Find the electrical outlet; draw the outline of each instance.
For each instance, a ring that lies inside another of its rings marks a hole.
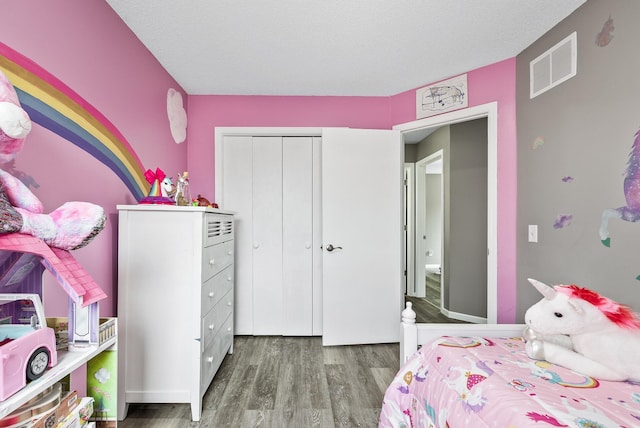
[[[536,225],[528,225],[528,242],[538,242],[538,226]]]

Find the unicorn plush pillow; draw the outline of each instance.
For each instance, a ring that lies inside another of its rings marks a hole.
[[[640,381],[640,321],[629,308],[588,289],[572,285],[558,285],[551,287],[533,279],[528,280],[545,297],[526,311],[525,320],[527,327],[525,331],[526,349],[529,358],[543,360],[572,369],[583,374],[603,380],[622,381],[627,380]],[[544,340],[549,335],[556,338],[560,335],[565,335],[570,339],[570,343],[561,343],[554,340]]]

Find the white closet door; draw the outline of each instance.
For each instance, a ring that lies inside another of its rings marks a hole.
[[[311,137],[284,137],[282,145],[283,171],[282,203],[283,247],[282,267],[283,277],[283,328],[281,334],[289,336],[310,336],[313,332],[313,277],[312,273],[313,257],[312,213],[313,207],[313,171],[311,167],[313,160],[313,141]]]
[[[234,262],[235,276],[235,288],[234,333],[240,335],[248,335],[253,334],[253,278],[251,269],[253,252],[252,225],[253,164],[252,141],[252,136],[226,136],[224,140],[224,152],[222,158],[223,175],[222,179],[225,210],[235,211],[235,258]]]
[[[282,252],[283,248],[282,231],[282,137],[253,137],[253,244],[253,335],[281,335],[283,330],[283,289]]]
[[[323,243],[325,250],[323,254],[323,345],[336,345],[397,342],[399,338],[399,315],[401,310],[403,277],[402,264],[402,183],[403,177],[402,140],[398,131],[367,130],[330,128],[322,131],[322,198]],[[329,244],[342,249],[328,250]]]

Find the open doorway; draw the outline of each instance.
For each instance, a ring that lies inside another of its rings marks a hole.
[[[482,178],[476,177],[476,181],[482,181],[485,185],[483,212],[473,210],[483,221],[477,231],[485,237],[484,246],[478,253],[482,254],[482,267],[477,269],[474,276],[482,278],[482,298],[475,297],[466,301],[487,301],[482,306],[481,311],[469,314],[457,308],[464,307],[467,289],[457,289],[453,295],[447,295],[447,290],[441,287],[441,314],[454,319],[477,323],[495,323],[497,319],[497,254],[496,250],[497,210],[497,103],[491,103],[399,125],[393,128],[401,131],[406,143],[415,143],[425,139],[430,134],[450,125],[466,123],[483,117],[486,138],[483,157],[485,161],[486,169]],[[418,203],[414,202],[414,225],[408,225],[408,229],[415,229],[414,234],[407,234],[407,248],[413,248],[415,254],[423,250],[423,260],[416,256],[407,259],[408,273],[414,272],[413,278],[408,274],[407,289],[408,301],[418,294],[426,297],[427,291],[426,277],[432,265],[437,265],[437,251],[418,231]],[[446,284],[447,270],[447,249],[445,244],[440,252],[440,276],[441,284]],[[461,273],[469,274],[467,268],[458,263],[453,268],[454,287],[461,285],[455,277]],[[418,172],[418,163],[414,162],[415,177],[422,177],[422,171]],[[445,229],[451,226],[451,219],[443,219]],[[445,198],[450,189],[443,184]],[[436,279],[437,267],[433,267],[434,275],[431,276]],[[426,257],[432,257],[433,263],[423,262],[430,260]],[[421,248],[422,243],[431,248]],[[420,159],[426,160],[423,152]],[[418,183],[413,184],[417,192]]]

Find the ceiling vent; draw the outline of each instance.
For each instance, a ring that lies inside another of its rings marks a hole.
[[[560,84],[576,75],[577,65],[577,33],[575,32],[535,59],[530,63],[530,98],[533,98]]]

